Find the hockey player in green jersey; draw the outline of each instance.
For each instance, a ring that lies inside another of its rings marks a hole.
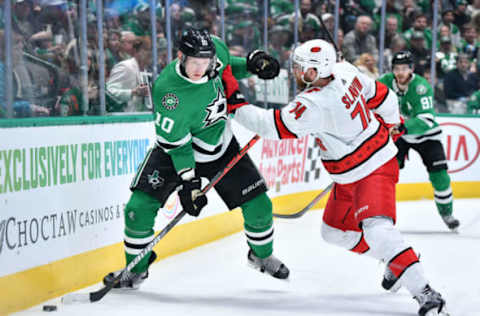
[[[453,196],[449,176],[447,172],[447,164],[445,152],[441,140],[441,129],[435,118],[435,112],[433,104],[433,92],[432,88],[426,79],[413,72],[413,57],[409,51],[399,51],[392,58],[392,73],[385,74],[378,80],[397,93],[400,105],[400,112],[405,119],[405,123],[400,123],[395,130],[404,134],[395,142],[399,150],[397,156],[400,168],[403,168],[409,149],[413,149],[419,153],[428,172],[430,181],[434,189],[434,198],[439,214],[449,229],[454,230],[459,226],[459,221],[452,215]]]
[[[227,89],[225,96],[223,79],[228,81],[232,73],[239,78],[249,76],[247,70],[264,79],[271,79],[279,74],[279,62],[262,51],[253,51],[245,58],[230,56],[226,45],[219,39],[211,36],[205,31],[190,29],[183,33],[179,46],[178,57],[163,70],[154,84],[152,95],[155,109],[154,118],[156,133],[156,145],[148,152],[131,185],[132,194],[125,208],[125,249],[127,265],[154,237],[153,225],[158,209],[162,207],[171,193],[179,187],[178,195],[184,211],[193,216],[198,216],[201,210],[207,203],[206,195],[198,195],[201,189],[200,177],[212,179],[218,171],[225,167],[239,151],[239,146],[231,130],[227,110],[227,96],[230,104],[236,104],[238,89],[233,94]],[[273,255],[273,230],[272,203],[266,193],[267,189],[265,182],[249,156],[245,155],[214,187],[229,209],[241,207],[244,220],[244,227],[249,249],[247,257],[251,266],[280,279],[286,279],[289,274],[288,268]],[[142,281],[148,277],[148,266],[155,260],[156,254],[152,251],[128,273],[124,273],[118,287],[137,288]],[[108,274],[103,280],[106,284],[118,275],[119,271]]]

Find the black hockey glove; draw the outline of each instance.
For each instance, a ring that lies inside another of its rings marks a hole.
[[[192,216],[198,216],[203,208],[207,203],[207,199],[205,195],[200,194],[201,186],[201,180],[198,176],[189,180],[183,180],[181,183],[181,189],[177,192],[184,211]]]
[[[247,70],[254,74],[256,74],[259,78],[264,79],[272,79],[278,76],[280,69],[280,65],[278,61],[273,57],[263,51],[259,50],[254,50],[247,55]]]
[[[231,96],[227,98],[227,113],[235,113],[235,110],[243,106],[248,104],[245,99],[243,95],[239,90],[235,90],[231,95]]]

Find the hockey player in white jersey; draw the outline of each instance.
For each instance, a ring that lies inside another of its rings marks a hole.
[[[386,289],[405,287],[420,304],[419,315],[446,315],[445,302],[441,295],[430,287],[415,251],[406,243],[394,225],[396,219],[395,186],[398,181],[399,168],[396,158],[397,149],[390,135],[393,126],[400,122],[397,96],[383,84],[368,78],[347,62],[336,62],[336,54],[332,45],[322,40],[311,40],[296,48],[292,57],[293,73],[301,91],[285,108],[267,110],[251,105],[243,105],[241,97],[229,99],[229,110],[234,113],[236,120],[246,127],[264,137],[273,139],[296,138],[309,134],[314,135],[321,149],[321,160],[335,183],[326,206],[323,218],[322,236],[326,241],[356,253],[368,255],[386,263],[386,271],[382,285]]]

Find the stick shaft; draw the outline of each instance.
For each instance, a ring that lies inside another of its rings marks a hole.
[[[123,274],[127,271],[131,271],[153,248],[185,215],[186,213],[183,209],[175,216],[173,220],[158,233],[155,237],[122,271],[111,283],[106,285],[102,289],[92,292],[88,293],[90,302],[95,302],[103,298],[120,280]],[[202,189],[202,193],[205,194],[221,180],[261,137],[259,135],[255,135],[224,168],[217,173],[209,184]]]
[[[279,218],[288,218],[286,219],[298,218],[302,216],[309,210],[317,203],[328,193],[329,193],[333,186],[333,182],[332,182],[309,203],[301,210],[295,213],[289,214],[281,214],[273,213],[273,216]]]

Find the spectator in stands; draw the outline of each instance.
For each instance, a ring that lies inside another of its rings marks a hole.
[[[168,44],[166,39],[162,37],[157,37],[157,59],[158,57],[157,66],[157,73],[159,74],[166,66],[168,62],[168,54],[167,47],[168,49]]]
[[[480,0],[473,0],[471,4],[469,5],[467,5],[467,13],[473,20],[477,14],[480,13]]]
[[[396,53],[400,51],[408,49],[407,48],[407,44],[406,40],[402,37],[401,36],[393,39],[389,48],[388,49],[390,55],[392,56]],[[392,60],[390,59],[389,59],[390,61]]]
[[[250,20],[245,20],[234,25],[230,25],[227,29],[227,33],[226,37],[228,46],[243,45],[247,51],[251,51],[262,46],[261,35],[254,21]]]
[[[43,116],[47,116],[50,114],[50,110],[46,107],[35,104],[34,93],[35,88],[33,78],[28,70],[23,58],[23,52],[25,39],[18,33],[14,32],[12,38],[12,44],[13,84],[13,104],[13,116],[16,117]],[[6,71],[4,63],[5,57],[4,45],[0,45],[0,117],[5,116],[7,112],[6,87],[5,77]],[[5,35],[4,30],[0,30],[0,43],[5,43]]]
[[[134,33],[130,31],[122,31],[121,34],[121,47],[119,55],[120,55],[122,61],[123,60],[128,59],[132,57],[134,52],[133,44],[135,43],[136,39],[136,37]]]
[[[376,66],[376,62],[375,57],[368,53],[364,53],[356,60],[355,64],[360,71],[369,77],[375,80],[379,77],[379,74],[378,69]]]
[[[200,27],[206,29],[212,34],[220,36],[218,26],[220,22],[220,18],[217,14],[215,6],[205,6],[200,9],[199,16],[200,21],[194,22]],[[186,22],[186,19],[192,19],[191,14],[187,14],[187,8],[184,8],[181,15],[182,23],[184,26],[183,30],[193,24],[188,25]]]
[[[108,99],[107,110],[111,112],[131,112],[146,111],[151,104],[149,83],[145,80],[144,76],[145,71],[151,64],[151,42],[149,37],[138,37],[133,45],[133,57],[116,64],[112,70],[106,84],[106,92]]]
[[[439,40],[440,44],[439,50],[435,55],[437,66],[438,71],[437,75],[439,78],[443,78],[445,74],[456,68],[457,54],[451,44],[451,40],[449,36],[442,36]]]
[[[318,22],[318,17],[313,14],[312,11],[312,1],[310,0],[301,0],[300,3],[300,14],[302,19],[305,19],[310,15],[316,16],[315,17]],[[319,23],[320,25],[320,22]]]
[[[467,102],[467,108],[466,113],[469,114],[475,114],[479,115],[480,113],[480,87],[478,87],[476,91],[470,96]]]
[[[299,30],[299,42],[301,43],[318,38],[318,33],[320,29],[318,24],[317,23],[314,19],[308,18],[309,19],[304,19],[300,25]]]
[[[282,68],[287,67],[288,59],[289,61],[290,48],[292,44],[292,34],[290,29],[288,26],[280,25],[275,25],[271,30],[270,34],[269,47],[268,52],[274,57],[278,60]]]
[[[355,62],[361,54],[367,52],[374,56],[378,55],[377,43],[375,37],[369,33],[372,25],[372,19],[368,16],[363,15],[358,17],[355,25],[355,29],[346,34],[344,39],[345,59],[350,62]]]
[[[432,36],[431,30],[428,26],[428,20],[426,15],[422,13],[418,12],[419,13],[416,13],[412,27],[406,31],[405,31],[403,35],[407,42],[407,45],[410,46],[410,41],[412,36],[414,32],[422,32],[424,36],[423,36],[425,41],[424,43],[426,48],[429,49],[431,48]]]
[[[405,50],[407,50],[407,45],[406,41],[403,36],[397,36],[392,39],[390,46],[386,46],[384,52],[384,63],[383,68],[384,72],[391,71],[392,71],[392,61],[393,55],[397,52]]]
[[[340,23],[345,33],[347,34],[354,29],[358,18],[362,14],[358,12],[357,8],[356,1],[350,0],[340,1],[340,8],[342,13],[340,15]],[[324,5],[325,9],[325,12],[333,12],[334,4],[332,5],[331,1],[327,1]]]
[[[282,15],[286,14],[288,15],[294,12],[294,5],[291,1],[287,0],[271,0],[270,3],[270,13],[271,17],[275,19]]]
[[[344,31],[340,28],[338,28],[337,37],[337,47],[340,51],[343,57],[345,55],[344,38]]]
[[[116,10],[112,8],[106,8],[105,7],[104,12],[105,29],[110,30],[112,30],[121,29],[122,25],[120,18],[120,16]]]
[[[15,31],[23,36],[26,40],[28,42],[33,34],[37,33],[40,26],[36,20],[33,15],[33,0],[14,0],[12,6],[13,11],[12,22],[12,26]]]
[[[430,50],[426,49],[425,46],[424,33],[419,31],[415,31],[412,35],[410,41],[410,49],[409,49],[412,54],[414,58],[414,69],[415,73],[421,74],[424,68],[429,66],[430,54]]]
[[[447,37],[449,37],[451,40],[451,34],[450,29],[449,27],[445,25],[440,25],[438,29],[438,35],[440,35],[436,38]],[[455,45],[454,47],[453,45],[454,50],[456,49]]]
[[[330,13],[326,13],[321,16],[326,28],[330,33],[330,34],[334,34],[335,21],[334,16]],[[320,30],[320,34],[325,32],[325,31],[322,26],[322,28]],[[328,40],[328,38],[326,35],[325,37],[319,36],[321,38]]]
[[[475,14],[472,18],[471,22],[470,23],[474,25],[478,33],[480,33],[480,14],[476,13],[478,14]]]
[[[94,51],[91,49],[88,50],[87,55],[88,81],[87,92],[88,90],[88,107],[84,100],[81,79],[80,66],[75,62],[74,51],[75,47],[71,46],[69,50],[66,53],[66,59],[65,61],[70,78],[70,83],[61,96],[55,106],[55,113],[59,116],[74,116],[87,114],[92,115],[98,114],[99,95],[98,84],[98,77],[93,65],[93,59]]]
[[[401,32],[403,29],[403,19],[402,12],[397,8],[396,1],[394,0],[387,0],[386,3],[386,17],[393,16],[395,16],[397,20],[398,24],[398,32]],[[376,9],[376,10],[373,18],[375,22],[374,29],[379,31],[380,27],[381,17],[381,6]]]
[[[398,23],[397,19],[394,15],[390,15],[392,16],[387,17],[386,21],[385,34],[385,38],[384,47],[389,48],[394,38],[399,37],[398,30]],[[377,39],[378,43],[380,40],[380,34],[379,32]]]
[[[471,19],[471,16],[467,14],[467,1],[465,0],[457,0],[456,2],[456,6],[454,10],[454,19],[453,23],[461,30],[465,24],[469,23]]]
[[[114,65],[118,63],[122,60],[121,55],[121,47],[122,43],[120,42],[121,38],[121,31],[113,29],[108,31],[107,35],[108,35],[105,47],[106,47],[105,52],[105,61],[107,69],[107,77]]]
[[[480,43],[478,39],[477,32],[476,28],[471,24],[465,24],[463,28],[463,37],[461,40],[461,46],[459,47],[459,51],[468,55],[471,62],[475,60],[479,60],[480,54]]]
[[[403,22],[401,31],[403,32],[407,30],[412,27],[415,19],[418,14],[419,11],[414,1],[415,0],[405,0],[404,2],[403,9],[401,12]]]
[[[133,32],[137,36],[146,36],[151,34],[150,29],[150,12],[149,7],[150,7],[148,2],[138,2],[138,4],[134,7],[133,14],[128,16],[126,23],[122,26],[124,30]]]
[[[453,23],[454,19],[453,9],[447,9],[443,11],[442,12],[442,21],[439,27],[443,26],[441,25],[446,25],[450,30],[452,40],[452,44],[456,47],[460,47],[461,43],[461,35],[458,27]]]
[[[476,75],[469,72],[470,65],[469,56],[462,53],[458,55],[455,69],[447,73],[444,78],[444,89],[448,108],[451,113],[466,113],[466,103],[467,99],[476,89],[478,85],[476,81]]]

